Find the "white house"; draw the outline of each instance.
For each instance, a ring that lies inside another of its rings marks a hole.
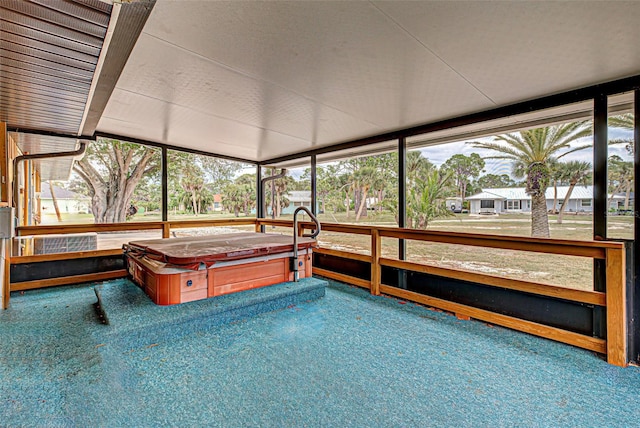
[[[480,193],[466,198],[470,204],[470,213],[474,214],[483,213],[527,213],[531,212],[531,197],[525,192],[525,188],[486,188]],[[593,211],[593,186],[575,186],[572,192],[565,211],[578,213],[583,212],[587,213]],[[557,186],[556,210],[559,210],[570,186]],[[554,201],[554,187],[550,186],[546,191],[547,210],[552,210]],[[624,197],[615,194],[613,198],[617,203],[617,200]]]
[[[61,213],[90,213],[91,198],[87,196],[81,195],[54,185],[53,187],[58,207]],[[43,181],[40,196],[42,215],[51,214],[55,215],[55,210],[49,184]]]

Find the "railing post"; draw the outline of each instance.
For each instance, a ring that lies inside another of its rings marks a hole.
[[[371,286],[370,290],[371,294],[376,295],[380,295],[381,271],[380,261],[381,253],[381,238],[378,229],[372,227],[371,232]]]
[[[606,251],[606,292],[607,360],[610,364],[623,367],[627,366],[626,297],[626,287],[625,259],[624,248],[620,249],[608,248]]]
[[[170,237],[170,224],[168,221],[164,221],[163,223],[162,234],[163,238],[165,238],[165,239]]]
[[[257,219],[256,218],[255,225],[255,232],[258,233],[262,233],[262,229],[260,221]]]

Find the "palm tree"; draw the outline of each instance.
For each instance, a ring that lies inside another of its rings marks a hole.
[[[554,197],[551,211],[553,214],[557,214],[558,193],[557,191],[558,183],[562,180],[563,172],[561,167],[562,163],[558,162],[556,158],[553,158],[549,160],[548,164],[550,172],[550,178],[553,183],[554,193]]]
[[[562,223],[563,214],[567,205],[573,190],[577,184],[587,184],[591,179],[592,166],[589,162],[579,161],[571,161],[560,165],[562,166],[559,169],[561,173],[561,177],[569,181],[569,187],[558,214],[557,223],[560,224]]]
[[[407,151],[406,167],[407,187],[409,188],[414,185],[434,169],[434,165],[418,151]]]
[[[521,166],[526,175],[526,192],[531,195],[532,209],[531,236],[536,237],[550,237],[545,193],[550,180],[549,162],[554,157],[558,159],[570,153],[586,148],[591,146],[585,145],[571,148],[570,143],[591,134],[591,129],[586,122],[574,122],[554,126],[525,130],[515,134],[508,134],[496,137],[496,142],[473,142],[474,147],[492,150],[502,154],[487,158],[512,160],[516,167]]]
[[[235,217],[238,217],[240,212],[244,207],[244,190],[242,186],[235,183],[229,183],[223,188],[222,203],[224,208],[230,212],[234,213]]]
[[[190,171],[180,180],[180,185],[184,191],[189,197],[189,201],[193,209],[194,216],[198,216],[200,213],[200,200],[199,195],[202,191],[205,185],[204,178],[198,174]]]
[[[453,215],[446,205],[446,198],[450,190],[449,185],[452,178],[452,171],[447,171],[442,174],[434,167],[431,171],[427,172],[423,179],[408,191],[407,200],[407,216],[409,221],[408,227],[423,229],[427,229],[430,221],[436,218],[449,216]]]
[[[634,182],[633,162],[629,161],[625,161],[617,155],[614,155],[609,158],[608,166],[610,179],[614,184],[614,186],[609,199],[609,206],[611,205],[614,195],[622,191],[626,192],[624,210],[629,209],[630,194],[633,188]]]
[[[272,195],[272,212],[275,217],[280,217],[282,213],[282,209],[289,206],[289,201],[286,197],[287,191],[294,186],[295,182],[294,178],[289,175],[285,176],[285,177],[272,181],[272,188],[274,191],[275,195]]]
[[[626,113],[616,116],[612,116],[608,118],[608,126],[616,128],[620,128],[624,129],[633,130],[634,128],[634,115],[631,113]],[[634,155],[634,143],[633,139],[628,139],[613,139],[609,141],[609,145],[624,144],[627,151],[630,155]]]
[[[628,129],[633,129],[634,125],[634,117],[632,113],[627,113],[615,116],[608,117],[608,125],[612,127]]]
[[[360,202],[359,207],[355,207],[356,211],[356,216],[355,220],[356,222],[362,217],[367,205],[367,197],[370,190],[376,184],[376,177],[378,174],[377,170],[373,167],[369,166],[365,166],[356,171],[353,175],[354,182],[354,186],[360,194]]]

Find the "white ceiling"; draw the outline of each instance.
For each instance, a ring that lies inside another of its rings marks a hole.
[[[127,62],[97,127],[98,131],[256,161],[260,161],[416,125],[449,118],[629,76],[640,74],[640,2],[376,2],[336,2],[172,1],[158,0]]]

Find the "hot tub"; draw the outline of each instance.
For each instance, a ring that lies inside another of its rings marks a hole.
[[[275,284],[294,280],[291,266],[293,255],[293,238],[289,236],[261,233],[229,233],[229,234],[136,241],[123,245],[129,272],[132,278],[157,305],[172,305]],[[312,248],[316,246],[316,240],[304,237],[298,237],[298,270],[300,278],[312,276]]]

